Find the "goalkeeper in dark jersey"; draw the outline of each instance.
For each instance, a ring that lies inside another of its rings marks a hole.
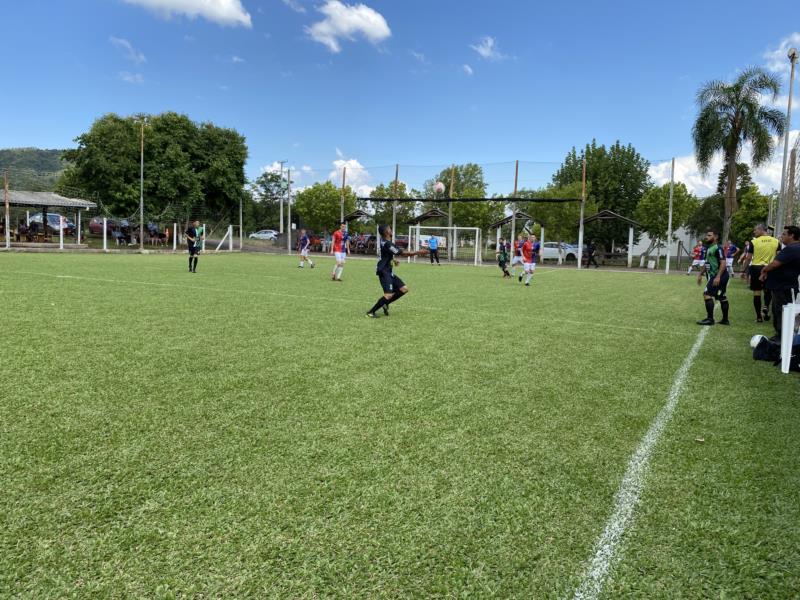
[[[404,282],[393,273],[393,268],[397,263],[396,259],[400,256],[410,256],[425,255],[425,250],[411,252],[407,252],[400,249],[391,241],[392,229],[386,225],[381,225],[378,230],[381,237],[380,244],[380,258],[377,265],[376,272],[384,293],[377,302],[365,315],[370,318],[378,318],[376,312],[382,308],[385,315],[389,316],[388,305],[403,297],[409,291]]]

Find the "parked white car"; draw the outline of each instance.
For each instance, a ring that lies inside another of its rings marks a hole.
[[[251,239],[269,240],[273,240],[277,239],[278,233],[277,231],[268,229],[264,229],[250,234],[248,237]]]
[[[559,242],[545,242],[544,247],[542,250],[542,260],[559,260]],[[569,245],[571,244],[561,243],[561,257],[567,261],[573,261],[577,260],[578,252],[577,246]]]

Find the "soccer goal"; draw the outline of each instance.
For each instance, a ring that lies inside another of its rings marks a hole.
[[[435,237],[438,242],[438,252],[441,259],[446,260],[471,263],[477,266],[482,264],[481,239],[481,233],[480,228],[461,227],[429,227],[414,225],[409,228],[408,241],[408,249],[412,251],[429,248],[431,238]],[[428,260],[425,256],[421,260]],[[415,261],[418,257],[412,257]]]

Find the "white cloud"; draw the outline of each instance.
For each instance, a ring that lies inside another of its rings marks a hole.
[[[220,85],[219,87],[220,91],[226,92],[230,90],[229,86],[225,85]]]
[[[307,13],[306,8],[300,4],[297,0],[282,0],[285,5],[294,11],[298,13]]]
[[[238,56],[235,55],[231,57],[231,62],[235,64],[242,63],[246,62],[245,61],[244,59]]]
[[[118,78],[122,81],[127,83],[139,85],[144,83],[144,79],[142,75],[138,73],[131,73],[127,71],[122,71],[118,73]]]
[[[176,15],[184,15],[192,19],[199,17],[222,25],[252,27],[251,15],[244,8],[240,0],[123,0],[127,3],[142,6],[166,18]]]
[[[132,45],[127,39],[111,36],[109,39],[110,43],[117,48],[124,51],[126,59],[130,60],[136,64],[140,64],[146,62],[146,57],[140,52],[134,49]]]
[[[413,57],[419,62],[424,65],[425,65],[429,64],[424,54],[411,50],[409,52],[412,57]]]
[[[507,58],[507,56],[499,52],[495,38],[489,36],[485,36],[480,39],[478,43],[474,45],[470,45],[469,47],[476,51],[483,59],[490,60],[501,60]]]
[[[305,28],[306,33],[314,40],[328,47],[331,52],[336,53],[341,52],[340,39],[353,41],[357,35],[361,35],[374,45],[392,36],[391,31],[384,17],[373,9],[363,4],[347,5],[338,0],[327,0],[325,4],[317,10],[326,16],[322,21],[317,22]]]
[[[675,157],[675,181],[684,183],[690,192],[699,197],[705,197],[716,192],[718,176],[723,166],[723,160],[722,155],[718,153],[712,161],[707,175],[703,176],[697,166],[694,155]],[[782,139],[775,138],[776,150],[771,161],[750,174],[753,180],[759,187],[762,193],[769,193],[780,188],[783,159],[783,143]],[[651,165],[649,173],[656,185],[662,185],[669,182],[671,160]],[[744,147],[739,162],[750,163],[750,147]],[[798,130],[793,130],[790,137],[790,149],[800,133]]]
[[[340,158],[333,161],[334,169],[330,172],[328,177],[335,185],[340,186],[342,181],[343,168],[346,168],[345,179],[345,183],[354,190],[357,196],[362,197],[369,197],[375,187],[371,183],[371,175],[360,163],[357,159],[344,159],[337,147],[337,154]]]
[[[789,48],[793,47],[800,51],[800,32],[794,32],[780,42],[777,48],[769,50],[762,55],[766,62],[766,67],[773,72],[784,73],[788,73],[790,67],[790,63],[787,55]]]
[[[471,66],[467,64],[462,64],[462,69],[465,74],[469,76],[471,76],[475,73]]]
[[[187,34],[183,36],[184,41],[190,43],[194,42],[196,38],[193,36]]]

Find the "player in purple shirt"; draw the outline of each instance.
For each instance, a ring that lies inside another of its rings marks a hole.
[[[305,229],[301,229],[300,234],[300,238],[298,244],[298,248],[300,256],[300,262],[297,268],[303,268],[305,263],[308,262],[313,270],[314,264],[309,257],[310,248],[311,242],[310,238],[307,234]]]

